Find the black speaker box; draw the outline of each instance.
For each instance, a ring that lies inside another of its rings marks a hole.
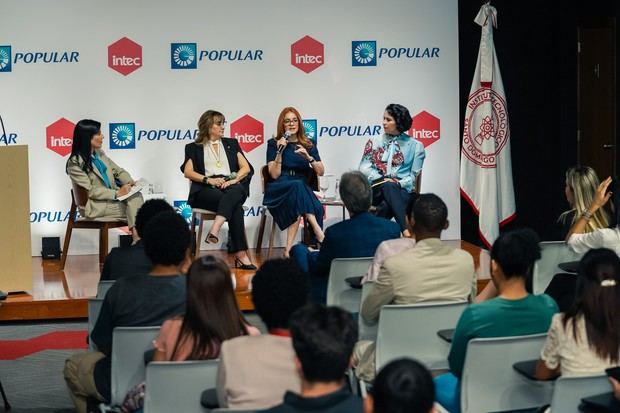
[[[41,255],[43,259],[60,259],[61,254],[60,245],[60,237],[42,237],[42,248]]]
[[[119,247],[123,248],[131,246],[133,242],[133,237],[130,235],[119,235]]]

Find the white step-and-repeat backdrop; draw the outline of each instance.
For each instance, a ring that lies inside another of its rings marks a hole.
[[[104,147],[109,156],[135,177],[144,177],[164,192],[167,200],[185,214],[188,184],[180,172],[184,145],[195,139],[197,118],[207,109],[223,111],[229,123],[225,134],[238,139],[257,172],[265,163],[266,141],[272,136],[280,109],[294,105],[302,114],[306,130],[315,137],[328,174],[337,175],[357,167],[367,138],[382,133],[381,119],[386,105],[393,102],[407,106],[415,120],[410,133],[426,145],[427,157],[424,166],[422,192],[435,192],[448,203],[451,225],[444,238],[460,238],[458,177],[459,141],[458,108],[458,41],[457,0],[341,0],[337,1],[265,0],[261,1],[163,0],[102,1],[82,0],[4,0],[1,7],[0,44],[0,111],[7,131],[0,143],[29,145],[32,253],[39,256],[42,236],[64,236],[70,200],[70,181],[63,170],[71,147],[73,125],[85,117],[100,120],[105,137]],[[262,198],[260,175],[254,175],[246,220],[249,243],[255,245]],[[98,246],[96,232],[81,230],[73,233],[70,254],[95,253]],[[341,219],[339,208],[328,207],[326,225]]]

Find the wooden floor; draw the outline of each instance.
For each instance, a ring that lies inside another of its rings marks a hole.
[[[23,293],[11,294],[0,306],[0,321],[19,320],[37,320],[83,318],[87,318],[87,301],[89,297],[95,297],[100,274],[97,255],[68,256],[64,271],[59,270],[59,260],[43,260],[39,257],[32,257],[33,291],[29,294]],[[208,251],[212,254],[218,255],[227,260],[237,280],[236,292],[237,300],[242,310],[253,310],[253,305],[248,287],[254,272],[234,268],[233,256],[228,254],[224,251]],[[488,252],[464,241],[448,241],[468,252],[473,256],[478,274],[479,291],[488,281]],[[259,266],[267,259],[267,250],[263,249],[261,254],[255,254],[253,250],[250,251],[254,263]],[[275,248],[272,257],[278,257],[282,255],[283,249]],[[202,254],[208,253],[204,250]]]

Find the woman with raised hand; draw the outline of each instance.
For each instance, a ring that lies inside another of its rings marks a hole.
[[[221,226],[228,220],[231,243],[229,250],[235,254],[235,266],[249,270],[256,270],[256,266],[251,262],[245,231],[243,205],[249,194],[249,187],[253,169],[241,149],[237,140],[223,137],[226,124],[224,115],[218,111],[208,110],[202,114],[198,122],[198,136],[196,141],[185,146],[185,156],[181,169],[185,177],[191,181],[188,202],[192,207],[215,211],[216,216],[205,240],[210,244],[218,243]]]
[[[266,185],[263,203],[269,210],[278,226],[282,230],[287,229],[287,238],[284,256],[288,257],[299,227],[300,217],[304,217],[310,225],[318,242],[322,242],[324,237],[322,228],[323,214],[323,207],[306,181],[308,174],[313,170],[320,178],[324,173],[324,167],[316,146],[305,134],[300,113],[294,107],[285,107],[278,116],[276,137],[268,141],[266,160],[269,174],[274,181]]]

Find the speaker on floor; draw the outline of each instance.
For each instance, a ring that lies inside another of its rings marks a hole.
[[[119,247],[123,248],[131,246],[133,242],[133,237],[130,235],[119,235]]]
[[[42,248],[41,255],[43,259],[60,259],[61,254],[60,245],[60,237],[42,237]]]

